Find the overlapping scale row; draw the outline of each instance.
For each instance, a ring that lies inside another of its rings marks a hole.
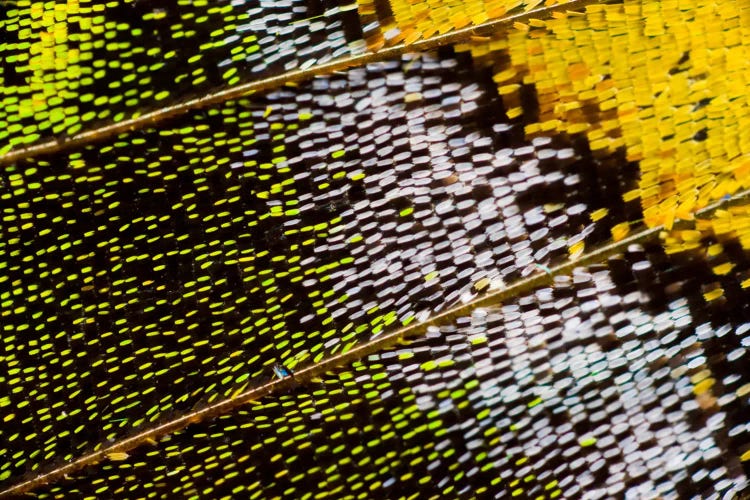
[[[294,368],[349,349],[356,343],[542,269],[607,239],[612,222],[635,218],[619,195],[631,188],[607,166],[622,163],[622,158],[593,159],[583,142],[540,137],[526,142],[519,124],[505,120],[492,80],[475,72],[466,56],[456,59],[448,49],[440,54],[418,54],[353,70],[193,114],[160,129],[140,131],[75,152],[25,161],[5,169],[2,177],[0,263],[2,335],[0,355],[6,367],[0,376],[0,452],[8,458],[0,467],[0,479],[10,483],[22,473],[64,461],[175,414],[232,395],[238,389],[269,381],[275,361]],[[589,212],[609,211],[594,223]]]
[[[462,47],[493,69],[493,75],[511,118],[523,112],[520,93],[524,85],[532,85],[538,94],[539,112],[537,119],[524,125],[528,136],[562,133],[586,136],[594,154],[624,150],[628,160],[638,161],[640,174],[637,188],[625,194],[626,199],[640,201],[647,226],[663,225],[670,230],[676,220],[693,220],[695,211],[713,202],[750,188],[750,87],[747,31],[750,26],[750,6],[721,1],[700,4],[627,0],[619,3],[589,5],[584,12],[557,13],[549,19],[530,22],[524,29]],[[729,234],[742,240],[749,249],[745,210],[737,209],[738,218],[730,231],[721,220],[703,220],[694,228],[703,233]],[[694,231],[672,233],[664,242],[671,253],[696,248],[701,234]]]
[[[496,307],[481,309],[449,326],[431,329],[425,337],[385,350],[287,393],[273,395],[229,415],[205,422],[81,472],[78,476],[38,492],[40,498],[114,496],[120,498],[157,497],[268,498],[705,498],[736,494],[745,488],[750,439],[747,418],[750,377],[746,361],[750,337],[747,296],[744,292],[722,306],[704,300],[700,292],[715,276],[704,263],[671,261],[656,243],[645,247],[633,246],[608,264],[576,269],[571,276],[558,276],[552,288],[543,288]]]
[[[387,45],[401,43],[408,45],[417,41],[464,28],[476,26],[489,21],[534,10],[536,7],[561,5],[564,11],[564,1],[550,0],[543,2],[539,0],[404,0],[357,0],[365,39],[370,49],[377,49]]]
[[[586,136],[594,153],[624,151],[628,160],[639,162],[642,173],[639,184],[624,196],[643,204],[646,224],[671,226],[675,219],[691,219],[694,212],[707,204],[749,187],[748,174],[747,101],[745,43],[749,9],[721,1],[691,8],[668,2],[628,2],[590,5],[581,12],[555,11],[549,19],[529,21],[495,37],[474,37],[466,47],[483,66],[490,66],[511,120],[525,113],[522,95],[531,91],[538,95],[537,116],[523,124],[528,137],[558,133]],[[536,2],[380,2],[352,4],[226,4],[181,3],[113,2],[95,6],[70,0],[66,3],[19,2],[7,12],[4,79],[5,89],[0,133],[8,136],[1,151],[54,134],[69,134],[100,121],[110,123],[173,101],[177,97],[194,94],[287,69],[312,65],[331,57],[361,51],[362,25],[367,39],[374,26],[368,15],[402,27],[383,29],[399,40],[431,35],[537,6]],[[665,242],[673,252],[693,248],[696,241],[676,232]],[[722,231],[707,220],[698,230]],[[628,232],[625,226],[616,228],[615,236]],[[696,164],[701,174],[693,175]]]
[[[349,349],[352,345],[560,261],[612,236],[621,238],[638,218],[652,226],[692,218],[694,210],[747,187],[746,66],[743,55],[748,8],[725,1],[701,5],[626,0],[515,27],[518,31],[435,55],[410,55],[190,114],[184,119],[73,152],[18,163],[3,170],[0,180],[0,314],[2,319],[0,389],[0,482],[5,485],[182,412],[270,379],[275,361],[292,368]],[[478,315],[399,350],[379,354],[327,379],[313,392],[306,388],[171,437],[201,440],[200,454],[188,444],[133,452],[143,460],[101,465],[101,477],[59,485],[98,496],[142,496],[138,488],[166,495],[204,493],[304,496],[310,489],[335,496],[409,495],[628,496],[711,494],[742,488],[748,457],[746,348],[747,208],[739,203],[692,227],[664,234],[668,254],[632,249],[626,258],[558,282],[555,288]],[[149,2],[90,4],[18,1],[2,27],[28,40],[5,40],[3,66],[5,151],[51,134],[69,134],[96,123],[120,120],[183,96],[237,83],[247,71],[278,71],[362,49],[350,5],[153,3]],[[388,39],[408,41],[482,15],[445,1],[425,14],[416,3],[359,2],[359,16],[376,15]],[[138,487],[124,469],[159,470],[150,483]],[[423,25],[393,25],[408,10]],[[368,43],[380,24],[363,26]],[[332,412],[343,416],[315,432]],[[297,447],[309,432],[319,441]],[[343,473],[333,466],[344,452]]]
[[[344,0],[284,0],[271,2],[262,0],[114,0],[103,2],[92,0],[64,0],[46,1],[18,0],[0,5],[0,86],[3,90],[0,100],[0,154],[54,135],[70,135],[97,125],[122,121],[183,99],[243,82],[306,67],[338,57],[359,53],[365,50],[355,4]]]

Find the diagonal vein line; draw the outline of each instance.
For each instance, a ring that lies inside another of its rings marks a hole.
[[[299,370],[292,376],[265,383],[200,409],[185,414],[116,442],[99,450],[82,456],[68,463],[21,481],[0,492],[0,499],[13,497],[54,482],[85,467],[103,461],[112,453],[125,452],[196,423],[230,412],[243,405],[280,391],[287,391],[322,374],[397,344],[400,340],[418,337],[427,332],[428,328],[448,324],[478,308],[493,306],[530,292],[540,287],[552,285],[556,276],[571,274],[575,268],[601,263],[610,257],[624,252],[630,245],[655,239],[664,227],[659,226],[652,228],[644,228],[619,241],[607,243],[575,260],[569,260],[551,268],[549,273],[540,272],[519,280],[506,287],[489,293],[472,301],[452,307],[424,321],[400,328],[361,343],[347,352],[331,356],[319,362]],[[750,200],[750,190],[744,190],[728,200],[720,200],[696,212],[697,217],[709,217],[715,210],[726,207],[729,203]]]
[[[488,36],[510,27],[516,22],[545,17],[555,11],[576,9],[600,2],[602,0],[571,0],[566,2],[521,13],[417,41],[407,45],[401,44],[373,52],[343,57],[305,69],[294,70],[277,75],[244,83],[198,97],[181,101],[171,106],[160,108],[142,115],[115,123],[111,123],[70,136],[61,136],[30,146],[11,151],[0,157],[0,166],[7,165],[44,154],[49,154],[76,148],[124,133],[155,125],[163,121],[180,115],[194,109],[204,108],[254,93],[280,87],[288,83],[306,80],[336,71],[397,57],[405,53],[426,51],[442,46],[468,41],[474,36]]]
[[[216,416],[230,412],[243,405],[274,393],[290,389],[339,366],[345,365],[393,345],[402,339],[418,337],[426,332],[429,327],[447,324],[459,317],[469,314],[475,309],[501,303],[538,287],[551,284],[555,276],[571,272],[574,268],[599,262],[611,256],[622,252],[631,244],[655,237],[662,228],[654,228],[637,232],[627,238],[593,251],[575,261],[566,262],[551,269],[549,274],[542,272],[517,281],[509,286],[492,292],[470,302],[450,308],[424,321],[400,328],[357,345],[347,352],[329,357],[317,363],[296,371],[294,376],[272,381],[250,389],[232,398],[223,400],[200,409],[177,417],[169,421],[126,438],[99,450],[82,456],[66,464],[22,481],[0,492],[0,499],[13,497],[58,480],[84,467],[103,461],[112,453],[128,451],[144,443],[180,430],[193,423],[197,423]]]

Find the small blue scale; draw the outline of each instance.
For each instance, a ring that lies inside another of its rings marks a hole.
[[[276,378],[282,379],[292,375],[292,372],[282,365],[278,363],[276,363],[273,367],[274,374]]]

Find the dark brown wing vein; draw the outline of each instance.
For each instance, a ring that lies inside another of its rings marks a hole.
[[[279,391],[284,391],[340,366],[345,365],[398,343],[402,339],[408,339],[423,335],[429,328],[449,324],[460,317],[470,315],[473,310],[499,304],[540,287],[552,285],[556,276],[568,275],[576,268],[603,262],[607,259],[623,252],[631,245],[655,239],[664,227],[654,227],[640,230],[621,240],[604,245],[581,256],[517,281],[505,287],[488,293],[472,301],[452,307],[425,320],[389,332],[359,344],[347,352],[329,357],[296,371],[293,376],[271,381],[244,391],[229,398],[177,417],[81,457],[62,466],[41,473],[14,485],[0,493],[0,498],[8,498],[25,493],[43,485],[51,483],[86,466],[98,463],[114,453],[124,452],[198,422],[230,412],[239,407]],[[749,190],[740,193],[730,200],[723,200],[698,211],[697,216],[704,217],[730,203],[749,198]]]
[[[277,75],[244,83],[152,111],[137,117],[106,125],[82,132],[69,137],[58,137],[24,148],[11,151],[0,157],[0,165],[8,165],[28,158],[77,148],[87,144],[103,140],[125,132],[136,130],[155,125],[163,121],[183,114],[190,110],[208,107],[257,92],[281,87],[285,84],[307,80],[319,75],[329,74],[336,71],[392,58],[404,53],[430,50],[435,48],[468,40],[473,36],[486,36],[511,27],[514,23],[548,16],[551,12],[563,10],[578,9],[598,2],[591,0],[574,0],[551,6],[547,6],[443,34],[420,40],[407,45],[401,44],[368,53],[340,58],[305,69],[297,69]]]

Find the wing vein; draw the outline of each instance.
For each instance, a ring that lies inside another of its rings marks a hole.
[[[305,69],[297,69],[280,74],[239,84],[195,98],[181,101],[169,106],[163,107],[126,120],[107,124],[70,136],[60,136],[23,148],[13,150],[0,157],[0,167],[42,155],[52,154],[81,147],[85,145],[105,140],[120,134],[156,125],[164,121],[184,114],[191,110],[213,106],[229,100],[245,97],[257,92],[278,88],[288,83],[304,81],[318,76],[399,56],[406,53],[424,51],[469,40],[473,36],[486,36],[512,27],[514,23],[547,16],[553,11],[576,9],[600,2],[596,0],[570,0],[570,1],[513,15],[417,41],[408,45],[400,44],[373,52],[343,57]]]

